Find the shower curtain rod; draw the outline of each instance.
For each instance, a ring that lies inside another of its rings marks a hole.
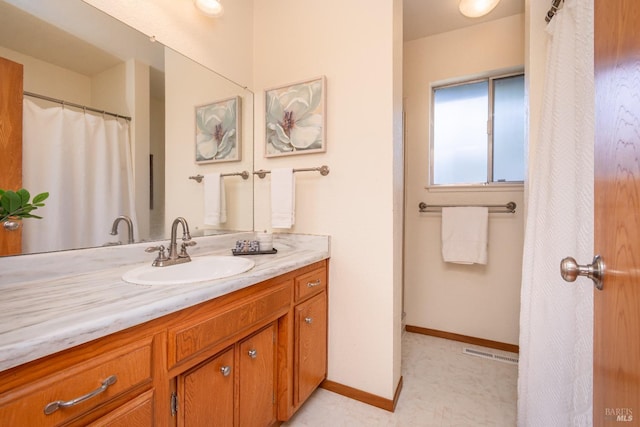
[[[560,4],[564,2],[564,0],[553,0],[552,5],[550,9],[547,13],[545,17],[545,20],[548,24],[553,18],[560,6]]]
[[[87,111],[89,111],[124,119],[131,122],[131,117],[109,112],[78,104],[38,94],[26,91],[23,92],[24,95],[60,104],[64,106],[69,106],[81,109]]]

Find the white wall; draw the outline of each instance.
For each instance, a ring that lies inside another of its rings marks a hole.
[[[400,113],[401,25],[398,18],[401,14],[401,2],[391,0],[362,3],[333,0],[318,2],[301,2],[297,0],[256,0],[254,14],[254,82],[256,97],[255,167],[267,169],[289,166],[297,168],[328,165],[332,171],[326,178],[314,173],[297,173],[296,208],[296,223],[290,232],[331,235],[328,379],[389,399],[393,397],[400,373],[400,272],[396,240],[402,236],[394,226],[401,222],[401,207],[393,202],[402,199],[402,170],[399,127]],[[327,76],[327,153],[264,159],[264,89],[319,76]],[[269,178],[255,182],[255,229],[270,229]]]
[[[126,64],[123,62],[91,77],[91,93],[92,99],[89,106],[99,105],[101,109],[108,111],[125,115],[132,115],[128,108],[126,95],[127,85]]]
[[[165,229],[165,182],[164,178],[165,174],[165,98],[161,99],[152,95],[150,109],[151,122],[150,137],[150,149],[153,156],[153,195],[154,199],[153,208],[150,212],[150,237],[152,240],[161,238],[166,236]]]
[[[523,188],[511,188],[503,191],[427,190],[429,157],[431,84],[478,75],[494,70],[511,69],[524,66],[524,14],[510,17],[405,43],[404,58],[404,87],[406,122],[407,168],[406,240],[405,247],[405,298],[406,324],[513,344],[518,344],[519,306],[523,237]],[[514,200],[518,206],[517,214],[491,214],[489,224],[489,253],[487,266],[446,264],[442,261],[440,236],[441,216],[437,213],[418,213],[418,204],[422,201],[431,204],[502,204]]]
[[[86,76],[15,51],[0,46],[0,56],[24,65],[24,90],[84,105],[91,105],[91,79]]]
[[[126,97],[127,109],[132,112],[132,119],[130,131],[133,151],[132,155],[134,178],[134,188],[136,211],[136,220],[137,230],[135,239],[149,240],[150,219],[149,206],[149,193],[150,177],[149,173],[150,133],[150,66],[135,59],[128,59],[125,64],[126,86]]]

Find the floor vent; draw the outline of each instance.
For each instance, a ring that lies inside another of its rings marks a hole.
[[[496,354],[485,351],[464,347],[463,349],[463,353],[469,355],[493,360],[511,364],[518,364],[518,358],[516,357],[508,356],[500,354]]]

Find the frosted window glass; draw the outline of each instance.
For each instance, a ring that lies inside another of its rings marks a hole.
[[[524,105],[524,76],[516,76],[494,80],[493,162],[493,182],[506,181],[524,181],[524,142],[525,128]]]
[[[487,155],[488,81],[434,89],[434,111],[433,174],[434,184],[456,184],[483,183],[487,181]]]

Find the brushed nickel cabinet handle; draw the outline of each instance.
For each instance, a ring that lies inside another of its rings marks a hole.
[[[224,366],[220,368],[220,371],[224,377],[229,376],[231,372],[231,367],[229,366]]]
[[[307,324],[311,324],[313,320],[311,317],[305,317],[305,319],[304,319]]]
[[[114,384],[117,380],[116,375],[111,375],[102,382],[101,386],[94,390],[84,395],[74,399],[67,401],[62,401],[60,400],[52,402],[46,405],[44,409],[44,414],[49,415],[61,408],[71,407],[90,399],[106,391],[109,386]]]
[[[257,356],[257,350],[253,349],[252,349],[248,351],[248,356],[253,359],[255,359]]]
[[[316,281],[312,282],[308,282],[307,285],[308,288],[312,288],[320,285],[322,280],[318,279]]]

